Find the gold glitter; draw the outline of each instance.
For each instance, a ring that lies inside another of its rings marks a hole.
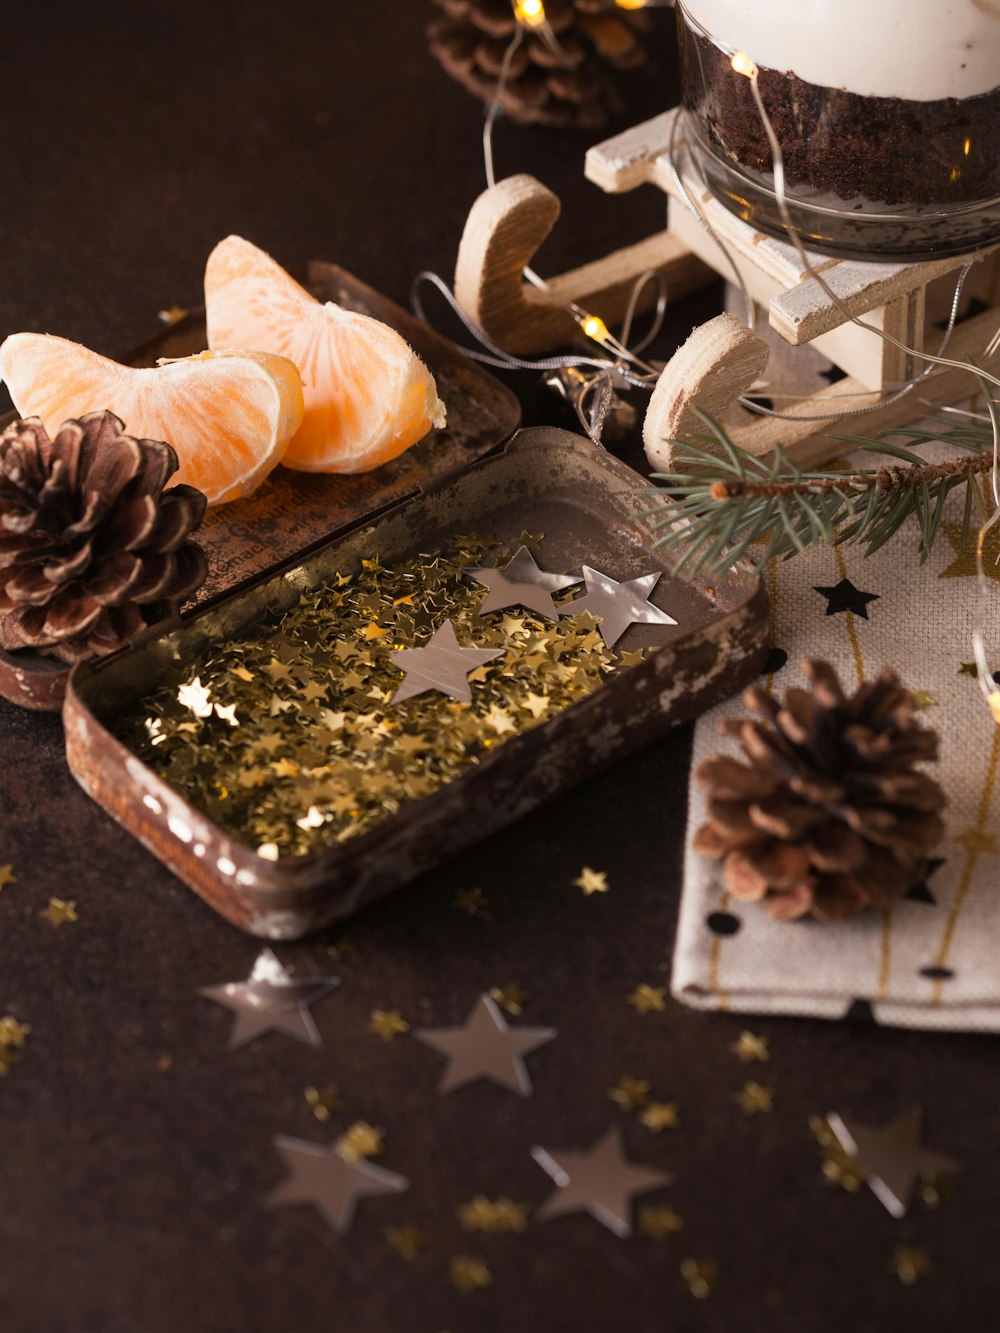
[[[641,1234],[651,1239],[662,1240],[674,1235],[682,1229],[684,1224],[681,1216],[668,1207],[652,1206],[640,1207],[638,1215],[638,1229]]]
[[[18,881],[13,870],[13,865],[9,864],[5,865],[0,865],[0,890],[6,887],[16,884]]]
[[[492,1201],[482,1195],[478,1195],[458,1209],[458,1215],[464,1230],[503,1233],[523,1232],[528,1226],[528,1213],[524,1206],[505,1197]]]
[[[466,1256],[455,1256],[450,1263],[450,1276],[453,1286],[460,1292],[468,1294],[491,1285],[493,1280],[490,1270],[482,1260]]]
[[[477,914],[482,908],[488,904],[488,899],[484,891],[478,887],[460,890],[456,893],[453,906],[471,916]]]
[[[387,1042],[392,1040],[398,1035],[409,1031],[410,1025],[402,1016],[398,1010],[386,1010],[374,1009],[371,1015],[369,1025],[369,1031],[377,1035]]]
[[[895,1247],[890,1267],[904,1285],[911,1286],[931,1271],[931,1263],[925,1251],[901,1243]]]
[[[574,885],[580,888],[587,897],[597,893],[604,893],[608,892],[607,876],[605,872],[599,872],[585,866],[578,877],[573,881]]]
[[[63,900],[59,898],[51,897],[47,907],[39,914],[54,926],[58,926],[70,922],[76,922],[78,918],[75,900]]]
[[[504,1010],[514,1016],[520,1015],[528,998],[527,992],[515,981],[503,987],[492,987],[489,992],[492,999]]]
[[[647,1102],[651,1088],[650,1081],[624,1076],[619,1081],[617,1085],[609,1091],[608,1095],[610,1099],[616,1102],[622,1110],[631,1112],[645,1106]]]
[[[22,1048],[28,1035],[31,1031],[31,1025],[19,1023],[13,1016],[8,1014],[0,1018],[0,1047],[8,1048],[13,1047]]]
[[[364,1121],[357,1121],[336,1141],[335,1147],[338,1153],[349,1162],[380,1155],[384,1152],[384,1131]]]
[[[850,1193],[858,1193],[866,1180],[865,1175],[859,1170],[856,1162],[843,1148],[823,1115],[814,1114],[809,1117],[808,1122],[811,1134],[826,1154],[821,1166],[821,1171],[825,1181]]]
[[[311,1085],[304,1090],[304,1098],[315,1118],[321,1122],[328,1122],[332,1115],[342,1110],[344,1105],[337,1089],[332,1085],[328,1085],[322,1089]]]
[[[422,1229],[412,1222],[386,1228],[383,1234],[390,1249],[400,1257],[409,1260],[415,1259],[427,1245]]]
[[[736,1099],[745,1114],[750,1115],[760,1113],[767,1113],[773,1111],[773,1089],[751,1080],[745,1083],[743,1087],[736,1095]]]
[[[698,1299],[706,1299],[711,1293],[718,1282],[719,1274],[718,1264],[713,1260],[696,1260],[692,1258],[686,1258],[680,1262],[680,1273],[691,1294]]]
[[[628,998],[628,1002],[634,1007],[639,1015],[664,1011],[666,1007],[665,988],[661,987],[654,987],[646,983],[641,983]]]
[[[268,860],[314,853],[362,834],[410,803],[440,788],[509,739],[538,726],[597,689],[621,664],[604,644],[590,614],[565,615],[551,625],[529,614],[477,614],[483,590],[467,573],[473,567],[505,564],[513,550],[485,537],[456,537],[450,551],[420,556],[386,567],[376,558],[365,559],[356,573],[343,572],[245,636],[209,647],[197,661],[180,668],[122,724],[120,738],[203,814]],[[503,655],[470,676],[471,703],[461,703],[432,690],[393,705],[402,674],[390,657],[402,648],[421,647],[449,620],[461,645],[503,649]],[[579,885],[587,894],[607,891],[606,876],[588,869]]]
[[[653,1132],[658,1133],[667,1128],[675,1128],[681,1123],[677,1103],[664,1103],[655,1101],[649,1103],[642,1112],[639,1118],[641,1123]]]
[[[730,1046],[730,1050],[737,1056],[741,1063],[748,1063],[756,1061],[767,1062],[770,1058],[768,1038],[755,1034],[745,1029],[740,1034],[738,1040]]]

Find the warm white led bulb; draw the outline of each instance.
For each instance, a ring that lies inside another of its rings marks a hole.
[[[538,27],[545,23],[546,17],[542,0],[514,0],[514,13],[517,20],[529,27]]]
[[[738,51],[733,54],[730,62],[732,69],[736,72],[750,78],[757,72],[757,68],[756,64],[750,56],[744,51]]]

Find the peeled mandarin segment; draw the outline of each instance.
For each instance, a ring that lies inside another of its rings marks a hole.
[[[65,420],[96,410],[110,410],[123,420],[130,435],[166,441],[174,447],[180,465],[175,480],[203,490],[210,504],[224,503],[252,492],[281,460],[288,443],[301,424],[304,409],[301,381],[295,366],[285,358],[256,351],[207,352],[150,369],[125,367],[70,341],[48,335],[12,334],[0,347],[0,377],[6,384],[20,416],[39,416],[51,434]]]
[[[205,284],[209,347],[250,346],[289,357],[302,375],[305,405],[304,419],[283,460],[286,466],[303,470],[353,473],[370,470],[395,457],[423,438],[432,427],[444,425],[445,413],[432,375],[396,330],[372,318],[329,303],[321,305],[265,253],[241,238],[232,236],[218,244],[207,262]]]

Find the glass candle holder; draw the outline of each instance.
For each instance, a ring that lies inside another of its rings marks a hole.
[[[758,228],[781,235],[785,229],[774,192],[772,155],[747,71],[756,66],[759,91],[783,153],[787,203],[795,226],[809,248],[873,259],[916,260],[969,252],[1000,241],[1000,0],[676,0],[689,145],[715,195],[733,211]]]

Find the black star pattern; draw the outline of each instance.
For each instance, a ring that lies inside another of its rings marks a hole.
[[[706,924],[712,933],[722,936],[730,936],[735,934],[740,930],[742,923],[738,917],[728,912],[717,911],[709,914],[706,918]]]
[[[850,580],[842,578],[836,586],[814,586],[814,590],[828,599],[826,614],[831,615],[843,612],[851,612],[866,620],[868,619],[867,603],[879,599],[879,595],[864,592],[856,588]]]
[[[930,980],[939,980],[943,981],[952,979],[956,975],[952,969],[938,965],[930,965],[920,969],[919,974],[923,977]]]
[[[760,675],[771,675],[776,674],[784,668],[788,661],[788,655],[785,649],[773,646],[769,651],[761,670]]]
[[[870,1000],[862,998],[854,998],[842,1017],[849,1021],[859,1023],[877,1024]]]
[[[946,858],[928,858],[923,879],[909,890],[905,896],[907,900],[930,905],[937,905],[936,900],[927,882],[945,863]]]

